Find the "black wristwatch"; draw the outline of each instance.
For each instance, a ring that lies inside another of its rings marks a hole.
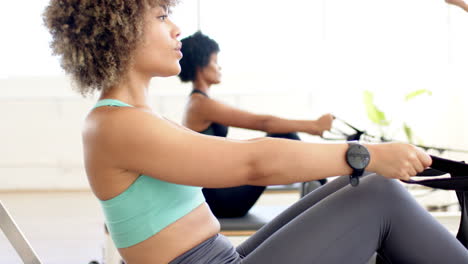
[[[370,154],[366,147],[360,144],[356,141],[348,141],[348,149],[346,152],[345,158],[348,165],[353,169],[352,174],[348,177],[350,177],[350,184],[353,186],[357,186],[359,183],[359,177],[363,175],[366,168],[370,161]]]

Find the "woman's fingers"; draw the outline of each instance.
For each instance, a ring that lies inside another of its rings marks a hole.
[[[410,166],[407,170],[407,174],[403,176],[405,177],[404,180],[409,180],[410,178],[411,177],[416,175],[417,173],[417,172],[414,166]]]
[[[419,153],[421,151],[415,147],[413,147],[412,153],[409,154],[409,158],[412,165],[412,167],[414,170],[414,174],[410,174],[410,176],[413,176],[420,172],[422,172],[426,167],[423,163],[423,155]]]
[[[419,148],[416,148],[418,157],[421,162],[424,169],[431,166],[432,164],[432,159],[429,154],[426,153],[426,152]]]
[[[431,165],[432,161],[429,155],[421,149],[417,147],[413,146],[410,147],[407,159],[407,169],[408,177],[416,176],[418,174],[417,173],[421,172],[425,169]]]
[[[321,137],[322,136],[325,131],[329,131],[331,129],[333,120],[334,119],[333,115],[329,114],[324,114],[326,115],[322,115],[318,120],[318,133]]]

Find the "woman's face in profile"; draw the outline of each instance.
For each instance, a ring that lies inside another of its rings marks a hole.
[[[180,51],[180,41],[177,39],[180,34],[180,30],[168,17],[168,9],[162,6],[155,6],[157,7],[148,8],[145,12],[143,38],[136,48],[133,62],[139,70],[149,74],[151,77],[156,76],[163,77],[177,75],[180,71],[179,61],[182,57],[182,53]]]
[[[221,81],[221,68],[218,64],[218,53],[212,53],[210,57],[210,59],[208,65],[206,66],[200,71],[201,77],[211,84],[219,84]]]

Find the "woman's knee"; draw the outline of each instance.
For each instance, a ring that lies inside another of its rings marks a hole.
[[[362,187],[360,191],[369,193],[371,197],[374,197],[374,199],[395,199],[401,196],[401,195],[405,195],[406,191],[401,182],[397,180],[393,179],[389,179],[377,174],[372,174],[365,177],[361,180],[361,184],[356,187],[358,188]]]
[[[373,174],[362,178],[358,186],[355,187],[349,186],[344,190],[347,196],[346,201],[352,200],[352,208],[364,218],[371,218],[377,222],[375,223],[382,223],[387,220],[390,219],[400,211],[399,205],[409,196],[404,194],[405,191],[401,183],[396,180],[384,178],[382,175]]]

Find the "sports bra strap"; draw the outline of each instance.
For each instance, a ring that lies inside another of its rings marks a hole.
[[[114,99],[105,99],[98,101],[94,107],[93,108],[93,109],[98,107],[105,106],[125,107],[133,107],[133,106],[118,100]]]
[[[203,95],[207,97],[209,97],[206,93],[200,90],[196,89],[195,89],[189,94],[191,95],[195,93],[198,93]]]

